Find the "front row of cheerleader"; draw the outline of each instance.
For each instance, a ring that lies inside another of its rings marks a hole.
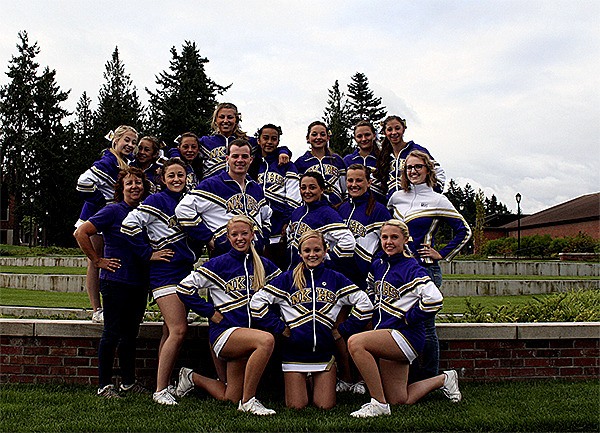
[[[435,389],[442,389],[446,396],[456,403],[461,399],[456,371],[450,371],[422,381],[408,384],[409,365],[423,348],[425,337],[423,321],[433,316],[442,308],[442,296],[425,271],[407,252],[408,228],[402,221],[392,219],[383,224],[380,237],[383,253],[374,260],[369,274],[367,291],[361,290],[346,277],[325,264],[327,246],[322,233],[311,230],[304,233],[299,240],[298,249],[301,260],[295,268],[283,273],[269,260],[257,254],[252,244],[254,234],[253,221],[245,216],[234,216],[227,225],[227,237],[232,247],[229,252],[208,261],[181,281],[177,288],[177,294],[184,304],[199,315],[209,318],[209,339],[216,356],[227,364],[227,383],[200,375],[185,367],[179,373],[176,395],[182,398],[196,386],[218,399],[238,403],[238,410],[258,415],[273,415],[274,411],[263,406],[256,398],[257,387],[275,345],[274,335],[280,336],[286,407],[300,409],[312,402],[318,408],[329,409],[336,405],[336,340],[347,338],[349,351],[371,394],[371,401],[350,415],[356,417],[370,417],[390,414],[390,404],[411,404]],[[344,305],[352,308],[348,318],[339,323],[335,320]],[[373,330],[362,331],[371,321]]]

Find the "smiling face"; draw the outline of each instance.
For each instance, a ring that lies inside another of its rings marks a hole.
[[[382,228],[380,236],[381,245],[384,252],[389,256],[390,256],[404,252],[404,247],[408,240],[407,239],[400,228],[396,226],[388,224],[385,224]]]
[[[193,137],[183,137],[178,147],[180,152],[182,156],[186,162],[190,162],[194,160],[198,156],[199,152],[199,148],[198,141]]]
[[[313,236],[307,239],[299,246],[299,252],[303,262],[309,268],[313,268],[317,266],[322,263],[325,257],[326,250],[320,237]]]
[[[136,154],[136,158],[139,163],[143,165],[149,164],[155,160],[157,156],[158,152],[155,152],[153,144],[148,140],[141,140],[138,145],[138,149]]]
[[[162,178],[164,183],[169,190],[177,193],[182,192],[186,185],[186,172],[185,168],[178,164],[174,164],[167,167],[164,172]]]
[[[125,157],[133,152],[137,143],[138,138],[137,134],[131,131],[126,131],[113,145],[113,146],[117,153]]]
[[[237,114],[235,110],[230,108],[223,108],[218,111],[215,121],[219,133],[226,137],[231,136],[235,130],[237,123]]]
[[[354,132],[354,139],[358,146],[360,150],[365,153],[369,153],[373,150],[375,136],[372,130],[369,126],[357,126]]]
[[[226,159],[230,176],[245,176],[248,170],[253,159],[251,156],[251,149],[249,145],[245,145],[239,146],[235,144],[231,144],[229,149],[229,153],[226,157]]]
[[[321,200],[322,195],[324,191],[318,183],[316,179],[312,177],[307,176],[302,178],[300,185],[300,192],[303,199],[305,203],[312,203]]]
[[[137,204],[142,200],[144,192],[144,187],[142,179],[132,174],[127,174],[123,179],[123,198],[126,203],[130,205]]]
[[[311,128],[307,137],[307,140],[313,150],[320,150],[324,149],[327,145],[329,138],[327,130],[324,126],[317,124]]]
[[[347,172],[347,189],[350,196],[354,198],[359,197],[366,193],[371,181],[367,181],[365,171],[362,169],[349,169]]]
[[[258,138],[258,143],[262,150],[262,155],[265,156],[275,151],[279,143],[279,135],[277,130],[270,128],[264,128],[260,134]]]
[[[429,170],[424,160],[418,157],[410,155],[405,161],[405,168],[408,179],[412,184],[416,185],[425,183]]]
[[[247,223],[243,222],[234,222],[228,225],[227,237],[230,243],[235,250],[245,253],[249,251],[252,240],[254,236],[254,232],[252,228]]]
[[[396,119],[391,119],[386,123],[384,131],[386,138],[393,144],[391,145],[396,145],[401,144],[403,140],[403,136],[405,129],[402,123]]]

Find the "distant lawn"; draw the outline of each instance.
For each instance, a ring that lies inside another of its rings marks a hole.
[[[0,288],[0,305],[11,306],[45,307],[66,308],[89,308],[89,301],[86,293],[69,293],[7,288]],[[516,296],[485,296],[471,297],[472,303],[476,304],[479,303],[486,307],[490,307],[503,305],[509,302],[513,304],[522,304],[532,301],[534,297],[541,300],[546,295],[520,295]],[[445,297],[442,313],[449,314],[455,314],[464,313],[466,309],[466,299],[469,297]]]
[[[86,268],[82,267],[66,267],[52,266],[54,267],[46,266],[0,266],[0,273],[23,274],[33,274],[56,275],[86,275]]]
[[[83,256],[82,251],[78,248],[69,248],[50,246],[52,247],[34,247],[0,244],[0,256],[28,257],[41,256]]]
[[[149,396],[134,395],[118,400],[107,400],[97,397],[92,386],[4,384],[0,387],[0,432],[245,432],[249,431],[264,432],[430,432],[530,432],[599,431],[599,385],[597,381],[571,382],[546,380],[540,381],[492,383],[462,383],[463,401],[457,404],[450,403],[440,392],[432,393],[413,406],[392,407],[392,416],[384,416],[373,419],[355,419],[348,416],[369,398],[346,393],[338,394],[338,405],[328,412],[311,407],[300,411],[285,409],[281,396],[259,394],[259,398],[269,407],[274,408],[278,413],[270,417],[257,417],[238,412],[233,404],[214,400],[194,392],[181,400],[178,406],[168,407],[154,404]]]
[[[89,300],[86,292],[75,293],[43,291],[23,289],[5,288],[0,288],[0,305],[8,306],[43,307],[56,308],[82,308],[80,309],[90,308]]]

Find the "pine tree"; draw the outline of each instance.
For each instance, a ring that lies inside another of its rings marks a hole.
[[[157,91],[153,92],[146,88],[150,96],[149,106],[149,114],[152,133],[160,137],[167,143],[171,143],[175,137],[184,132],[190,131],[200,136],[210,134],[210,122],[216,103],[216,96],[225,92],[232,85],[226,86],[218,85],[206,75],[204,65],[210,61],[200,56],[199,50],[194,42],[185,41],[180,55],[175,47],[170,48],[172,57],[168,71],[161,72],[156,78]]]
[[[379,97],[375,97],[373,92],[369,87],[369,83],[365,74],[358,72],[351,77],[351,81],[348,85],[348,113],[350,124],[354,125],[362,120],[367,120],[376,123],[385,117],[387,113],[384,106],[381,105],[382,99]]]
[[[347,102],[344,93],[340,91],[338,79],[336,80],[332,88],[328,91],[329,97],[323,119],[325,123],[329,126],[331,134],[329,145],[333,152],[337,153],[342,156],[346,155],[352,152],[352,148],[351,139],[349,131],[351,126],[348,117],[348,113]]]
[[[40,50],[37,43],[30,44],[27,32],[23,31],[18,34],[19,41],[17,45],[18,55],[12,57],[9,63],[7,75],[11,82],[0,88],[0,112],[1,136],[0,154],[1,172],[0,179],[7,187],[9,194],[13,195],[15,204],[14,213],[15,221],[13,243],[18,244],[20,240],[20,233],[21,221],[25,213],[31,213],[32,202],[28,194],[27,182],[31,178],[32,156],[30,139],[35,130],[35,123],[36,111],[34,97],[38,78],[37,71],[39,64],[34,61]]]
[[[143,127],[143,109],[138,96],[137,91],[130,77],[125,71],[124,63],[120,60],[118,48],[116,46],[111,58],[106,64],[103,76],[106,81],[102,86],[99,92],[99,103],[95,118],[94,129],[94,141],[91,145],[90,151],[95,155],[108,145],[103,137],[110,131],[123,124],[131,126],[139,130]]]
[[[475,196],[475,224],[473,230],[473,251],[475,255],[480,254],[484,245],[486,240],[484,234],[485,217],[484,194],[482,190],[478,190]]]
[[[57,72],[46,67],[38,80],[34,97],[36,105],[36,130],[31,139],[31,145],[35,150],[35,177],[28,182],[29,186],[35,188],[31,192],[30,197],[34,197],[34,211],[36,219],[42,229],[44,243],[60,244],[71,243],[72,222],[76,221],[78,210],[80,206],[74,187],[78,173],[74,173],[70,168],[73,149],[72,142],[72,135],[63,124],[64,120],[70,113],[60,105],[67,100],[69,92],[60,90],[55,78]]]

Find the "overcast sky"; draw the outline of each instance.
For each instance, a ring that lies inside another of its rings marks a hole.
[[[18,32],[26,29],[32,43],[37,41],[41,50],[37,62],[57,71],[57,81],[63,90],[72,90],[65,107],[71,111],[85,90],[96,105],[105,65],[116,47],[144,103],[148,100],[145,88],[156,90],[155,75],[169,68],[171,46],[180,50],[185,40],[197,42],[201,55],[208,58],[207,75],[219,84],[233,86],[217,100],[234,102],[243,114],[242,128],[251,133],[267,122],[283,126],[282,144],[293,149],[294,159],[306,150],[306,125],[323,116],[328,91],[338,79],[343,91],[356,71],[365,73],[376,96],[381,96],[388,112],[407,118],[408,127],[405,137],[425,146],[444,167],[449,178],[483,189],[488,198],[493,193],[512,210],[516,210],[515,193],[522,193],[521,211],[529,214],[587,193],[600,191],[600,0],[440,1],[371,0],[283,1],[261,0],[227,1],[28,1],[0,0],[0,44],[1,86],[7,83],[8,60],[17,53]]]

